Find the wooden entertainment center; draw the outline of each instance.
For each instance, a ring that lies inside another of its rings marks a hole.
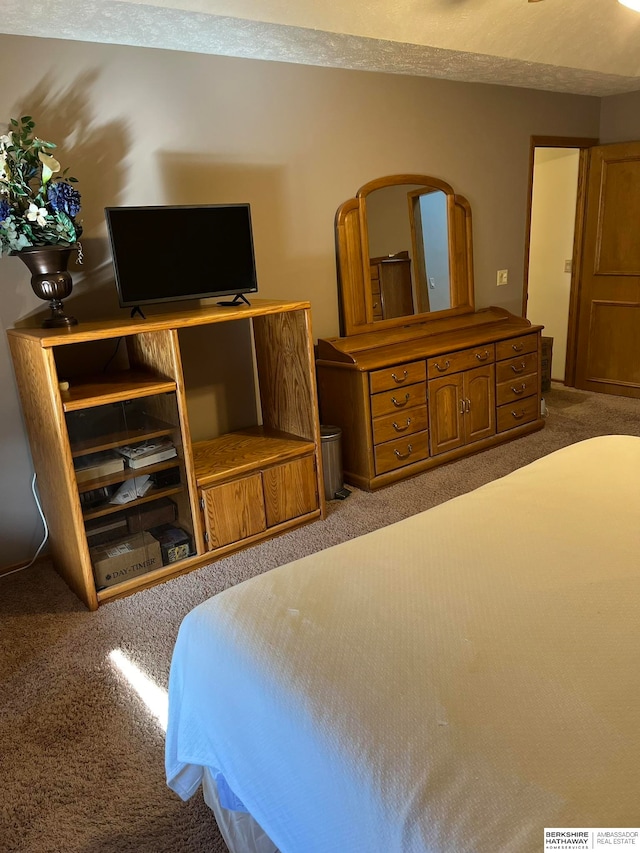
[[[133,319],[85,323],[67,329],[17,328],[7,331],[36,473],[38,490],[49,529],[51,554],[57,571],[89,608],[209,563],[239,549],[324,516],[320,435],[309,303],[256,300],[250,306],[206,307]],[[229,357],[230,393],[256,394],[261,413],[253,424],[192,442],[189,411],[191,389],[185,379],[181,350],[181,335],[196,327],[206,327],[207,334],[232,321],[250,327],[257,389],[233,387],[233,359]],[[92,369],[100,346],[126,343],[126,359],[116,368]],[[125,448],[141,446],[171,448],[132,469],[127,458],[119,462]],[[117,504],[123,485],[135,479],[133,498]]]

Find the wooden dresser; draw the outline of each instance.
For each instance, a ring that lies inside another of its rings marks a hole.
[[[416,326],[378,334],[319,340],[317,350],[317,370],[321,421],[342,428],[344,477],[347,482],[370,491],[443,463],[540,429],[545,424],[540,414],[540,328],[497,307],[460,317],[432,321],[427,329]]]

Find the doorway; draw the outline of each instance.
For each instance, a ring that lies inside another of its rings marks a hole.
[[[550,379],[573,386],[575,374],[575,332],[573,318],[577,269],[580,257],[582,232],[582,189],[586,172],[588,148],[598,143],[597,139],[546,137],[532,137],[530,151],[529,197],[522,315],[533,323],[545,326],[542,335],[553,339]]]

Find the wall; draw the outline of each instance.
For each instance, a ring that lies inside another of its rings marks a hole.
[[[266,298],[311,299],[315,337],[338,333],[334,227],[335,210],[363,184],[378,176],[403,172],[423,173],[444,179],[469,199],[474,214],[474,251],[477,306],[499,304],[519,314],[521,304],[529,146],[530,135],[597,136],[600,106],[598,99],[501,87],[125,47],[0,36],[0,121],[28,113],[36,119],[39,136],[59,142],[59,158],[79,180],[83,198],[85,272],[74,272],[74,291],[67,308],[82,320],[117,310],[102,210],[106,205],[250,201],[252,205],[260,294]],[[3,413],[0,439],[2,567],[28,560],[40,541],[41,527],[30,490],[32,471],[5,338],[0,350]],[[0,260],[0,312],[3,328],[38,323],[44,305],[32,294],[26,269],[16,257]],[[510,269],[509,285],[496,290],[496,269]]]
[[[554,337],[551,376],[554,380],[564,381],[571,282],[571,273],[564,271],[564,261],[572,259],[577,195],[578,173],[580,154],[578,149],[537,148],[535,154],[531,225],[527,317],[532,323],[545,325],[543,335]]]
[[[601,113],[600,140],[602,144],[618,142],[635,141],[640,140],[640,91],[604,98],[601,102]]]

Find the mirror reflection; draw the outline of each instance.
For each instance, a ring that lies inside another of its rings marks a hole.
[[[452,308],[447,195],[443,190],[416,184],[397,184],[376,189],[366,195],[366,216],[368,251],[368,268],[374,321]]]

